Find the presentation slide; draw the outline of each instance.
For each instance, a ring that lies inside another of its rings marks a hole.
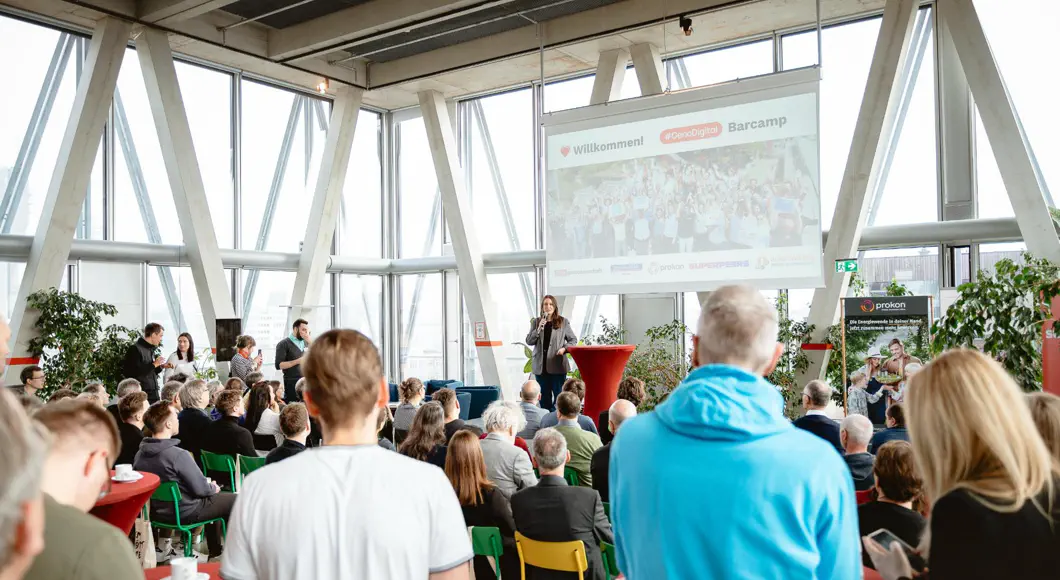
[[[706,291],[727,283],[746,282],[765,289],[823,285],[820,209],[817,81],[694,101],[660,106],[608,115],[547,126],[546,254],[549,292],[558,295],[687,291]]]

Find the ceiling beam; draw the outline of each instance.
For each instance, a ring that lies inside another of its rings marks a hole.
[[[336,48],[344,42],[411,24],[415,22],[438,17],[454,11],[484,5],[502,4],[509,0],[484,2],[480,0],[375,0],[341,10],[337,12],[282,29],[270,30],[268,37],[268,58],[275,60],[286,60]]]
[[[238,0],[139,0],[137,4],[137,15],[140,20],[161,25],[166,25],[197,17],[236,2]]]

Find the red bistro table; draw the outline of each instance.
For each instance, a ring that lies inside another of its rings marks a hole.
[[[145,580],[161,580],[170,576],[171,572],[170,566],[160,566],[158,567],[144,570]],[[220,573],[220,562],[213,562],[215,563],[199,564],[197,567],[198,572],[208,574],[211,580],[218,580],[221,578]]]
[[[160,480],[157,475],[145,472],[137,472],[144,476],[135,482],[124,483],[112,482],[111,491],[97,502],[89,513],[119,528],[127,535],[131,532],[135,520],[153,493],[160,486]]]
[[[582,413],[597,423],[600,413],[608,409],[616,399],[618,385],[623,374],[626,363],[635,349],[635,345],[604,345],[600,346],[573,346],[567,348],[576,363],[587,389]]]

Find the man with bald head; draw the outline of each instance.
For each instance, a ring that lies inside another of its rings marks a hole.
[[[705,580],[736,578],[858,578],[861,574],[853,482],[843,460],[826,441],[795,427],[783,414],[784,402],[777,388],[762,378],[774,369],[785,346],[778,343],[777,310],[752,286],[725,286],[713,291],[701,310],[697,332],[693,339],[692,371],[656,410],[624,422],[611,450],[610,489],[613,526],[623,532],[615,537],[618,566],[628,578],[695,578]],[[754,554],[754,558],[737,558],[733,554]]]
[[[609,469],[612,440],[594,452],[591,461],[591,469],[593,486],[599,493],[603,502],[609,502]],[[636,415],[637,410],[633,403],[624,399],[618,399],[610,407],[608,413],[608,426],[610,434],[617,435],[619,426],[626,420]]]
[[[548,414],[548,411],[540,407],[541,392],[541,388],[536,380],[528,380],[522,386],[520,393],[520,398],[519,405],[526,419],[526,425],[524,429],[517,433],[517,436],[522,438],[528,441],[533,439],[540,427],[541,419]]]

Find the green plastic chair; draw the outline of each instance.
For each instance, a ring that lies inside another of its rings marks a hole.
[[[208,474],[212,471],[227,473],[229,476],[229,486],[223,486],[228,491],[235,491],[236,477],[236,463],[233,457],[229,455],[217,454],[203,450],[201,455],[204,473]]]
[[[580,486],[579,479],[577,472],[568,466],[564,470],[564,477],[567,482],[569,486]]]
[[[600,545],[603,563],[609,579],[610,580],[620,575],[620,572],[617,565],[617,559],[614,545],[605,542],[601,542]]]
[[[496,578],[501,579],[500,562],[500,558],[503,553],[503,545],[499,528],[495,527],[476,526],[471,528],[473,553],[478,556],[487,556],[494,557]]]
[[[176,482],[166,482],[160,484],[151,497],[152,501],[172,503],[175,516],[175,524],[164,523],[152,520],[151,525],[155,527],[178,530],[182,534],[184,541],[184,557],[191,557],[193,553],[192,536],[192,530],[199,527],[216,522],[220,522],[222,538],[226,535],[226,524],[223,518],[217,518],[189,523],[181,522],[179,504],[181,497],[181,492]]]
[[[609,502],[602,502],[603,504],[603,508],[605,512],[605,514],[609,522],[611,522],[611,510]]]
[[[239,455],[237,455],[240,471],[241,481],[247,477],[252,472],[264,466],[265,464],[265,457],[254,457]]]

